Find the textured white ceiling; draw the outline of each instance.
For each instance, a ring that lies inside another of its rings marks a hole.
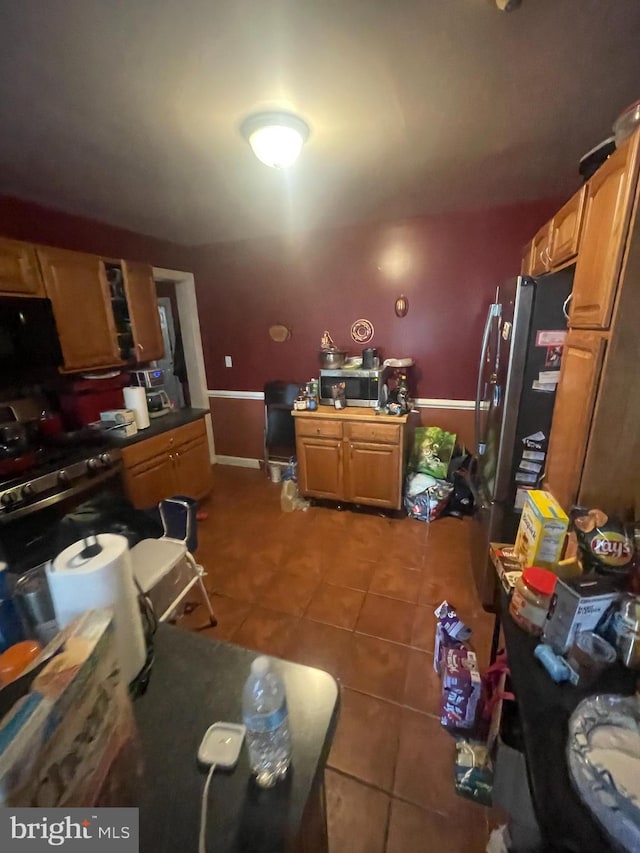
[[[570,191],[576,184],[579,155],[606,136],[619,110],[640,96],[640,0],[525,0],[518,11],[503,14],[488,0],[205,0],[0,0],[0,191],[157,236],[191,244],[551,196]],[[238,132],[242,119],[255,110],[283,106],[305,117],[313,131],[297,165],[287,172],[272,171],[258,162]]]

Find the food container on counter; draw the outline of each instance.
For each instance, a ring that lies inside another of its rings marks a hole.
[[[582,687],[587,687],[593,684],[603,671],[614,663],[616,659],[616,650],[605,640],[593,631],[580,631],[575,634],[573,643],[567,654],[567,662],[571,671],[570,681]]]
[[[515,622],[527,632],[537,636],[541,635],[549,610],[557,579],[555,575],[550,571],[536,567],[527,567],[516,582],[509,608],[510,613]]]
[[[621,603],[618,617],[617,648],[620,659],[625,666],[632,669],[640,669],[640,598],[633,596],[628,596]]]

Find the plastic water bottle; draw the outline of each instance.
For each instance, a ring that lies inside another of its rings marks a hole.
[[[265,656],[260,656],[253,661],[250,674],[245,684],[243,692],[243,721],[247,729],[246,734],[251,768],[259,785],[266,788],[272,787],[278,780],[285,777],[291,760],[291,746],[285,689],[282,680],[271,667],[271,660]]]

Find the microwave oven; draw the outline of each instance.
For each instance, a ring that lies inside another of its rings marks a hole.
[[[321,369],[319,379],[319,402],[323,405],[333,405],[332,386],[338,383],[344,382],[346,402],[348,406],[383,408],[387,401],[388,393],[386,384],[384,380],[385,368],[380,367],[372,369]]]

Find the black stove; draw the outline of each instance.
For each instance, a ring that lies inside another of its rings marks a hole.
[[[107,437],[93,430],[75,435],[64,434],[35,449],[35,464],[20,474],[0,478],[0,525],[10,524],[18,519],[75,495],[80,496],[86,491],[93,490],[98,483],[107,481],[121,473],[121,451],[109,445]]]

